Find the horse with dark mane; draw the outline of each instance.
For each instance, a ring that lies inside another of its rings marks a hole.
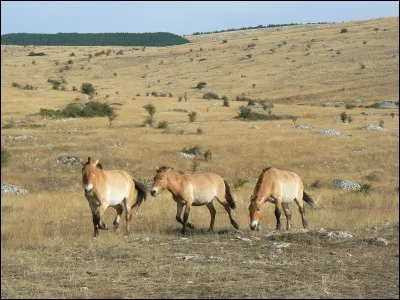
[[[101,219],[106,209],[110,206],[114,208],[117,212],[116,216],[113,223],[115,232],[119,229],[120,218],[124,209],[125,209],[126,228],[125,235],[128,235],[130,230],[130,223],[132,216],[132,208],[139,207],[146,198],[146,187],[124,170],[104,170],[99,161],[92,162],[89,156],[87,162],[80,160],[83,167],[82,172],[82,180],[86,198],[92,211],[94,230],[93,236],[96,237],[99,235],[99,229],[106,230],[109,228]],[[136,202],[134,202],[135,190],[137,191]]]
[[[268,167],[263,169],[259,177],[253,193],[250,199],[249,211],[250,217],[250,230],[260,229],[260,220],[262,217],[264,202],[270,202],[275,204],[275,214],[277,222],[276,227],[278,231],[281,227],[280,219],[282,206],[287,219],[286,230],[290,229],[291,213],[288,204],[293,201],[297,204],[302,218],[302,223],[304,228],[307,228],[307,222],[305,218],[305,210],[303,200],[312,207],[315,203],[313,199],[308,196],[304,191],[303,182],[301,178],[296,173]]]
[[[183,225],[181,232],[184,234],[187,227],[193,228],[194,226],[188,222],[189,213],[192,206],[199,206],[206,205],[210,212],[211,219],[209,231],[213,232],[216,211],[213,205],[213,200],[216,199],[224,207],[228,214],[231,223],[234,228],[238,230],[238,225],[231,216],[231,209],[235,209],[236,205],[235,200],[232,195],[228,183],[220,176],[214,173],[182,174],[177,172],[171,167],[164,166],[156,169],[153,186],[150,192],[152,196],[156,197],[158,193],[165,189],[170,191],[174,200],[177,205],[177,209],[176,220]],[[181,215],[185,205],[185,210],[182,221]]]

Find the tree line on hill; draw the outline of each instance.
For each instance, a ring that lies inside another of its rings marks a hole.
[[[51,34],[17,33],[7,34],[1,35],[1,45],[18,45],[51,46],[152,46],[157,47],[177,45],[190,43],[190,41],[181,36],[166,32],[159,32],[155,33],[63,33]]]
[[[290,26],[299,25],[303,25],[305,24],[299,23],[290,23],[286,24],[270,24],[266,26],[261,25],[255,26],[244,27],[236,29],[233,29],[219,30],[207,32],[196,32],[191,35],[196,35],[209,34],[226,32],[235,31],[246,30],[253,29],[270,28],[277,27]],[[319,22],[315,23],[306,23],[305,25],[318,24],[331,24],[328,22]]]

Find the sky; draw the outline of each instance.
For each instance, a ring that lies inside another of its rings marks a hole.
[[[253,26],[274,24],[297,23],[344,22],[377,18],[399,16],[399,1],[393,1],[50,1],[1,1],[1,34],[16,33],[68,33],[72,32],[83,33],[127,32],[132,33],[157,32],[168,32],[180,35]]]

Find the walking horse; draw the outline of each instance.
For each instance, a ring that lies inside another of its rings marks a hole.
[[[104,170],[98,160],[92,162],[89,156],[87,162],[80,160],[83,167],[82,172],[82,181],[86,198],[92,211],[94,230],[93,236],[96,237],[99,235],[99,229],[106,230],[108,229],[107,225],[101,220],[106,209],[110,206],[116,210],[117,214],[113,223],[115,232],[119,230],[119,226],[120,218],[124,209],[125,209],[126,228],[125,233],[126,237],[130,230],[130,223],[132,216],[132,208],[139,207],[146,198],[146,187],[124,170]],[[134,203],[135,190],[137,191],[136,202]]]
[[[186,227],[195,228],[192,224],[188,222],[189,213],[192,206],[199,206],[206,205],[210,212],[211,218],[209,229],[213,233],[216,211],[213,204],[214,198],[224,207],[228,214],[231,223],[234,228],[238,230],[238,225],[232,217],[231,210],[236,208],[236,202],[231,193],[229,185],[222,177],[217,174],[213,173],[185,174],[180,174],[170,167],[163,166],[159,168],[157,166],[152,188],[150,192],[153,197],[156,197],[162,190],[166,189],[170,191],[173,199],[177,205],[176,220],[183,225],[181,232],[185,235]],[[185,210],[182,221],[181,215],[185,205]]]
[[[307,228],[307,223],[305,215],[304,201],[312,207],[315,203],[313,199],[308,196],[304,191],[303,182],[301,178],[296,173],[268,167],[263,169],[259,177],[253,193],[250,199],[249,211],[250,217],[250,230],[260,229],[260,219],[262,218],[263,210],[263,205],[266,201],[275,204],[275,214],[277,222],[276,227],[278,231],[281,227],[280,219],[282,206],[286,217],[286,230],[290,229],[291,213],[288,204],[293,201],[297,204],[302,218],[302,223],[304,228]]]

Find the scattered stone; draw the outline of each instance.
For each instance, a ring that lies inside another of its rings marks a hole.
[[[19,195],[28,193],[28,191],[27,189],[23,189],[17,186],[9,184],[2,183],[1,186],[1,194],[15,194]]]
[[[34,139],[34,137],[30,135],[16,135],[12,136],[1,136],[1,139],[10,140],[17,140],[15,141],[21,140]]]
[[[319,134],[329,135],[333,135],[341,137],[347,137],[351,135],[349,134],[335,130],[331,129],[314,129],[312,132],[312,133]]]
[[[383,131],[384,129],[384,128],[379,126],[373,125],[366,125],[362,127],[361,130],[377,131]]]
[[[374,105],[374,108],[383,109],[398,109],[399,107],[395,102],[389,101],[383,101],[385,102],[377,103]]]
[[[190,154],[182,152],[178,152],[178,155],[182,157],[192,159],[196,158],[196,155],[192,154]]]
[[[353,238],[353,235],[350,233],[343,231],[330,231],[332,232],[327,232],[326,236],[330,238],[336,238],[334,237],[341,238]]]
[[[306,125],[296,125],[295,128],[309,130],[313,129],[313,127]]]
[[[350,190],[359,190],[361,189],[361,185],[357,183],[348,180],[336,179],[332,181],[332,185],[337,188],[345,189]]]
[[[247,242],[250,242],[251,244],[252,240],[248,238],[239,237],[241,236],[236,236],[237,239]]]
[[[76,165],[80,164],[80,159],[76,157],[68,156],[64,156],[66,157],[58,157],[56,160],[57,163],[59,164],[72,165]]]
[[[321,105],[321,106],[326,107],[337,106],[344,105],[344,102],[340,101],[336,101],[334,102],[323,102]]]

